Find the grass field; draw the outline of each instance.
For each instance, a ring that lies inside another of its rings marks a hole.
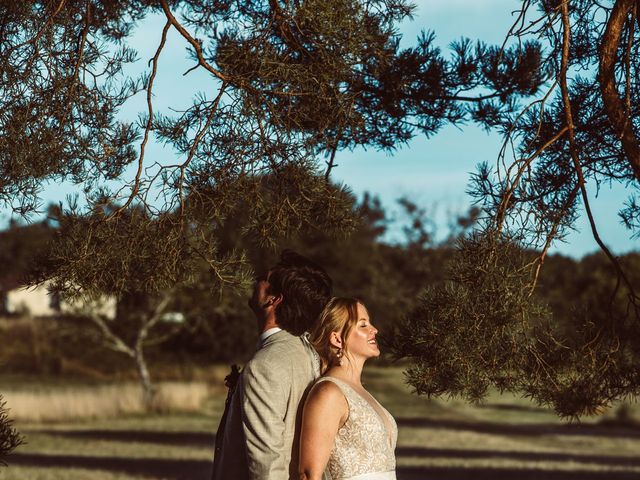
[[[399,425],[398,460],[398,479],[403,480],[423,479],[446,480],[556,480],[563,479],[640,480],[640,427],[613,422],[613,410],[600,418],[584,420],[579,424],[560,421],[553,413],[532,404],[526,400],[494,394],[481,406],[472,406],[460,401],[426,400],[412,395],[404,385],[400,368],[368,368],[366,378],[367,386],[394,415]],[[0,468],[0,480],[84,480],[165,479],[204,480],[209,478],[214,437],[223,402],[223,393],[219,388],[211,390],[210,397],[199,412],[156,415],[131,414],[119,417],[47,423],[21,420],[15,422],[28,442],[9,458],[9,468]],[[11,389],[2,388],[11,408]],[[640,407],[633,405],[632,414],[640,414]]]

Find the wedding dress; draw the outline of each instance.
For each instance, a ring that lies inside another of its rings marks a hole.
[[[325,479],[329,473],[330,480],[395,480],[395,450],[397,439],[397,424],[389,412],[376,402],[385,417],[381,416],[373,406],[347,383],[334,377],[321,377],[317,382],[330,381],[340,388],[348,403],[349,410],[347,419],[343,426],[338,430],[325,473]]]

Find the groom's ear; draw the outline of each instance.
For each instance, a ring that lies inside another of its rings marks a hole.
[[[280,295],[276,295],[272,296],[269,300],[269,305],[270,305],[274,308],[275,308],[283,302],[281,301],[285,299],[284,298],[281,293]]]
[[[274,308],[278,306],[283,300],[283,294],[278,294],[280,295],[270,296],[269,297],[267,301],[263,306],[263,308],[272,307]]]
[[[332,331],[330,335],[329,340],[331,345],[337,348],[342,348],[342,339],[339,333],[335,331]]]

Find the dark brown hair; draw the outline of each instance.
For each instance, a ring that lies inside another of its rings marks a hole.
[[[331,297],[332,285],[332,280],[323,268],[305,257],[290,250],[284,250],[281,255],[280,261],[269,271],[269,295],[283,295],[283,300],[276,308],[276,318],[279,326],[295,335],[300,335],[311,328],[322,310]]]

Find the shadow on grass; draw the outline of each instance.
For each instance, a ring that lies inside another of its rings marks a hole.
[[[475,406],[476,408],[483,409],[487,409],[509,411],[513,411],[535,413],[540,413],[545,414],[552,413],[552,411],[546,408],[534,406],[524,405],[505,404],[495,403],[486,403]]]
[[[135,475],[158,477],[174,480],[209,480],[212,462],[197,460],[150,459],[139,459],[112,457],[95,457],[14,453],[9,459],[11,465],[31,466],[51,468],[81,468],[95,470],[104,470]],[[418,480],[427,479],[450,480],[512,480],[516,478],[522,480],[637,480],[639,474],[628,472],[571,472],[556,470],[516,469],[483,468],[479,469],[465,468],[420,467],[400,467],[397,471],[398,480]]]
[[[636,457],[621,456],[587,455],[569,454],[553,452],[542,452],[479,450],[448,449],[413,447],[398,447],[396,450],[396,457],[438,458],[481,459],[509,459],[525,461],[542,462],[568,462],[592,464],[611,466],[619,466],[640,467],[640,458]],[[635,478],[640,478],[638,474]]]
[[[171,432],[131,430],[110,430],[106,429],[96,430],[85,430],[81,429],[75,430],[42,429],[28,431],[27,433],[36,434],[44,434],[54,436],[60,436],[74,439],[99,440],[105,440],[121,442],[138,442],[180,446],[209,447],[213,450],[215,442],[215,435],[212,433],[190,432]]]
[[[640,438],[640,429],[632,427],[615,426],[596,424],[513,424],[482,422],[466,422],[447,420],[438,420],[423,418],[414,418],[400,417],[395,419],[399,427],[406,427],[442,429],[504,435],[534,436],[551,435],[572,435],[621,438]]]
[[[526,461],[565,461],[570,462],[620,466],[633,466],[640,467],[640,458],[619,456],[591,455],[580,455],[550,452],[503,451],[489,450],[443,449],[435,448],[408,447],[397,447],[396,453],[397,457],[440,458],[465,458],[469,459],[488,458],[502,458]],[[39,430],[33,432],[76,439],[151,443],[184,447],[210,447],[213,453],[215,435],[211,434],[194,432],[158,432],[127,430]]]
[[[478,469],[432,467],[400,467],[397,471],[397,480],[425,480],[429,479],[446,480],[563,480],[638,480],[638,474],[627,472],[570,472],[557,470],[515,469],[486,468]]]
[[[9,465],[54,468],[78,468],[116,472],[137,475],[157,477],[165,479],[186,480],[209,480],[213,461],[146,458],[101,457],[83,456],[13,453],[8,459]]]
[[[520,436],[569,435],[622,438],[640,438],[640,428],[615,424],[511,424],[487,422],[471,422],[422,418],[399,417],[395,419],[399,427],[446,429],[456,431],[469,431],[478,433],[495,434],[507,436],[514,435]],[[88,430],[80,429],[67,430],[51,429],[37,429],[25,433],[43,434],[78,439],[153,443],[167,445],[209,447],[213,448],[215,437],[214,433],[192,432],[166,432],[158,431],[95,429]]]

